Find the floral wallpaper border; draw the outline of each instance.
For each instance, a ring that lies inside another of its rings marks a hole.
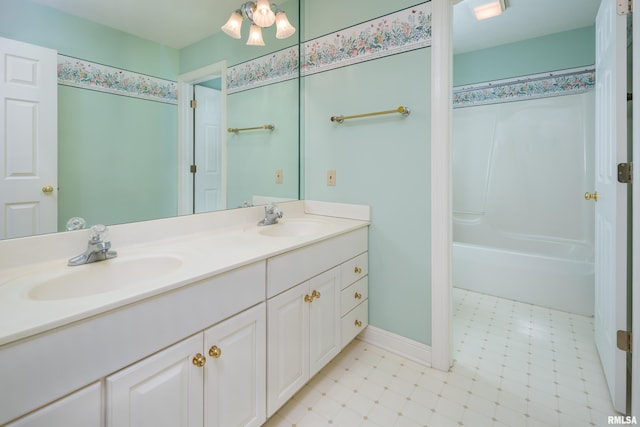
[[[299,59],[299,55],[297,46],[293,46],[231,67],[227,71],[227,93],[231,94],[271,84],[298,78]]]
[[[177,86],[176,82],[116,68],[80,59],[58,54],[58,84],[142,99],[172,104],[177,104]]]
[[[430,1],[421,4],[320,37],[303,43],[302,48],[301,75],[305,76],[370,60],[430,46],[432,40],[431,7]]]
[[[533,75],[512,79],[508,79],[465,86],[453,87],[453,108],[457,108],[500,103],[547,97],[567,95],[585,92],[595,87],[595,69],[591,67],[562,70],[546,73]]]

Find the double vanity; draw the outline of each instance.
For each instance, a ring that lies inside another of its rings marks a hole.
[[[368,325],[368,207],[296,200],[279,205],[285,216],[274,225],[256,226],[264,214],[262,206],[111,227],[111,239],[117,258],[74,267],[67,266],[67,260],[85,248],[88,230],[0,242],[0,425],[33,427],[59,425],[105,426],[260,426]]]

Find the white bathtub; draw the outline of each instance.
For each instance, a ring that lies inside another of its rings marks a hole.
[[[587,255],[591,248],[569,243],[562,251],[554,243],[554,256],[542,255],[535,252],[527,252],[459,242],[453,242],[453,286],[460,288],[573,313],[590,316],[594,315],[594,265]],[[541,241],[535,246],[541,246]]]

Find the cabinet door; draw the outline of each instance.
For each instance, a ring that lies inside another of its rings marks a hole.
[[[164,427],[201,427],[203,423],[203,388],[204,368],[194,365],[194,356],[202,352],[204,336],[200,333],[143,360],[107,378],[107,427]]]
[[[337,267],[313,278],[309,281],[309,290],[313,299],[309,304],[309,344],[310,376],[314,375],[339,353],[340,347],[340,306],[341,302],[340,285],[340,268]]]
[[[221,427],[260,426],[266,421],[266,307],[263,303],[255,307],[233,317],[205,331],[205,349],[208,358],[205,370],[205,416],[205,427]]]
[[[267,394],[267,416],[271,416],[280,407],[285,403],[305,384],[309,377],[309,337],[308,332],[309,308],[305,298],[308,294],[308,283],[303,283],[267,301],[268,355],[268,362],[267,375],[268,379]]]
[[[38,427],[67,426],[100,427],[102,424],[102,411],[101,384],[98,382],[72,394],[56,402],[42,408],[27,416],[7,425],[7,427]]]

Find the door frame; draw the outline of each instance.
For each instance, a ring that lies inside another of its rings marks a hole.
[[[177,179],[178,185],[178,199],[177,204],[178,215],[193,214],[193,182],[191,170],[193,155],[193,139],[194,131],[192,110],[190,104],[193,92],[193,86],[216,77],[221,77],[221,171],[222,177],[221,182],[222,200],[226,202],[227,182],[227,134],[226,130],[227,114],[226,100],[227,88],[227,62],[223,60],[178,76],[177,86],[178,90],[178,151],[177,155],[178,167],[178,175]]]
[[[452,31],[453,6],[459,0],[431,0],[432,5],[431,96],[432,117],[431,138],[431,164],[431,297],[432,322],[431,326],[432,338],[431,347],[432,357],[431,366],[439,370],[448,371],[452,363],[452,276],[451,272],[452,260],[451,250],[452,246],[451,179],[452,111],[451,101],[452,81]],[[633,91],[637,94],[633,100],[633,122],[639,125],[633,127],[632,157],[636,166],[633,172],[634,185],[632,191],[632,223],[639,225],[632,228],[632,271],[637,272],[640,268],[640,79],[635,71],[633,82]],[[632,305],[633,320],[632,327],[636,334],[640,334],[640,274],[632,274],[631,282],[633,290]],[[640,338],[633,339],[632,367],[636,372],[632,377],[632,397],[640,396]],[[640,69],[640,47],[636,42],[633,47],[633,63],[634,71]],[[634,40],[640,40],[640,19],[634,15],[633,36]],[[640,398],[632,399],[631,413],[640,417]],[[640,10],[640,0],[633,0],[634,10]]]

